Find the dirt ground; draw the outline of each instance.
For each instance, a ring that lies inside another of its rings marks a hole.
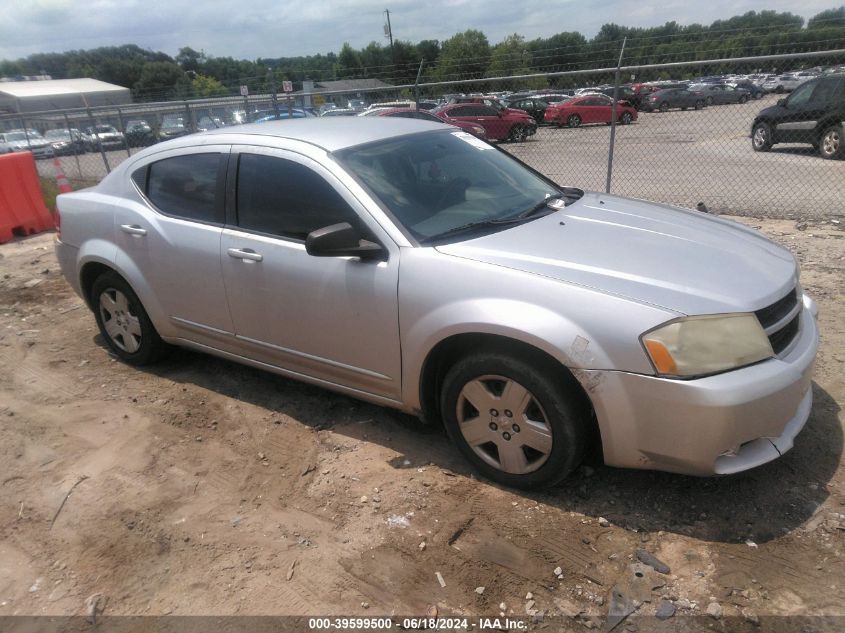
[[[50,234],[0,245],[0,615],[87,614],[86,600],[100,593],[99,608],[109,615],[180,614],[414,615],[441,614],[536,616],[567,615],[586,630],[609,611],[614,586],[639,614],[653,614],[665,599],[678,615],[709,614],[713,625],[732,616],[749,626],[767,615],[845,615],[845,482],[842,404],[845,400],[845,219],[804,221],[741,219],[792,249],[802,261],[802,284],[819,302],[822,341],[815,375],[813,412],[793,450],[776,462],[741,475],[711,480],[587,465],[554,490],[528,495],[476,479],[440,429],[422,427],[415,419],[290,380],[198,354],[180,351],[154,369],[138,370],[114,360],[97,333],[94,318],[59,275]],[[638,548],[654,554],[672,569],[665,575],[635,564]]]

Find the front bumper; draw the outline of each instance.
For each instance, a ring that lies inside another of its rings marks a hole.
[[[601,432],[605,463],[613,466],[661,470],[693,475],[729,474],[746,470],[776,459],[792,447],[793,441],[808,419],[812,403],[811,377],[818,346],[815,303],[804,294],[799,333],[796,340],[783,356],[740,369],[695,380],[675,380],[616,371],[577,371],[578,376],[593,402]]]

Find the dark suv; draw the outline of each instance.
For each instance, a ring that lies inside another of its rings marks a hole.
[[[753,150],[758,151],[768,151],[776,143],[808,143],[818,150],[822,158],[833,159],[845,157],[845,73],[831,75],[807,81],[796,88],[789,97],[778,101],[776,105],[766,108],[759,113],[753,122],[751,134]]]

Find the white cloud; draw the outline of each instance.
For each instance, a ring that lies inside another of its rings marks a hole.
[[[792,11],[806,18],[839,4],[828,0],[807,0],[797,7],[793,1],[715,0],[699,3],[677,0],[653,2],[550,0],[433,0],[424,3],[417,0],[335,0],[306,3],[259,0],[238,3],[227,0],[85,0],[15,0],[4,9],[0,28],[0,58],[14,59],[38,52],[51,52],[129,43],[175,55],[181,46],[190,46],[212,55],[251,59],[321,53],[339,50],[344,41],[361,48],[371,41],[387,43],[383,35],[384,7],[389,5],[394,36],[401,40],[444,39],[469,27],[484,31],[493,44],[516,31],[529,39],[566,31],[580,31],[590,38],[607,21],[627,26],[654,26],[670,21],[708,23],[752,10]]]

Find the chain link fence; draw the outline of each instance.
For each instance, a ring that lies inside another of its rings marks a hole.
[[[469,107],[445,109],[450,117],[496,130],[487,137],[500,140],[501,147],[560,184],[701,210],[764,217],[802,217],[845,214],[845,160],[825,160],[842,157],[845,147],[845,50],[598,69],[405,85],[346,92],[312,92],[155,103],[0,116],[0,128],[8,148],[34,151],[41,176],[54,179],[60,169],[76,189],[96,183],[128,156],[154,143],[199,131],[257,121],[312,116],[332,104],[341,110],[349,106],[419,100],[423,108],[452,97]],[[505,106],[527,111],[536,121],[536,132],[526,138],[514,132]]]

